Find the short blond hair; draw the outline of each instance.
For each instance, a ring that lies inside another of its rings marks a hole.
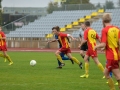
[[[102,19],[104,23],[110,23],[112,19],[110,14],[106,13],[104,14],[103,15]]]

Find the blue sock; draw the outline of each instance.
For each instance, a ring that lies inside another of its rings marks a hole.
[[[62,60],[69,60],[69,58],[64,56],[66,55],[64,53],[60,53],[60,55],[62,58]]]
[[[110,77],[112,77],[112,72],[109,73]]]

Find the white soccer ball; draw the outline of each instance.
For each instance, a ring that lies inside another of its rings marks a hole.
[[[36,60],[31,60],[30,63],[31,66],[35,66],[36,64]]]

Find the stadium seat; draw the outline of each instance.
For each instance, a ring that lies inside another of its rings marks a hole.
[[[66,24],[66,29],[70,29],[74,26],[72,24],[68,24],[67,26]]]
[[[92,12],[91,16],[94,17],[95,17],[99,14],[96,12]]]
[[[80,18],[79,21],[81,23],[85,22],[85,19],[84,18]]]
[[[77,21],[75,21],[71,24],[74,26],[79,25],[79,22]]]
[[[66,28],[61,28],[60,31],[62,32],[66,31]]]
[[[86,15],[88,16],[85,16],[86,21],[87,20],[91,19],[91,15]]]
[[[99,8],[98,13],[104,13],[104,9],[100,9]]]

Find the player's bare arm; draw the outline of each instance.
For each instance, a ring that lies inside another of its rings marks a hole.
[[[94,51],[95,50],[98,48],[102,48],[106,47],[106,43],[101,43],[97,45],[94,47]]]
[[[50,43],[58,41],[58,39],[53,39],[55,40],[51,40],[46,43]]]
[[[82,45],[88,41],[86,40],[81,40],[83,41],[79,44],[78,48],[81,48]]]

